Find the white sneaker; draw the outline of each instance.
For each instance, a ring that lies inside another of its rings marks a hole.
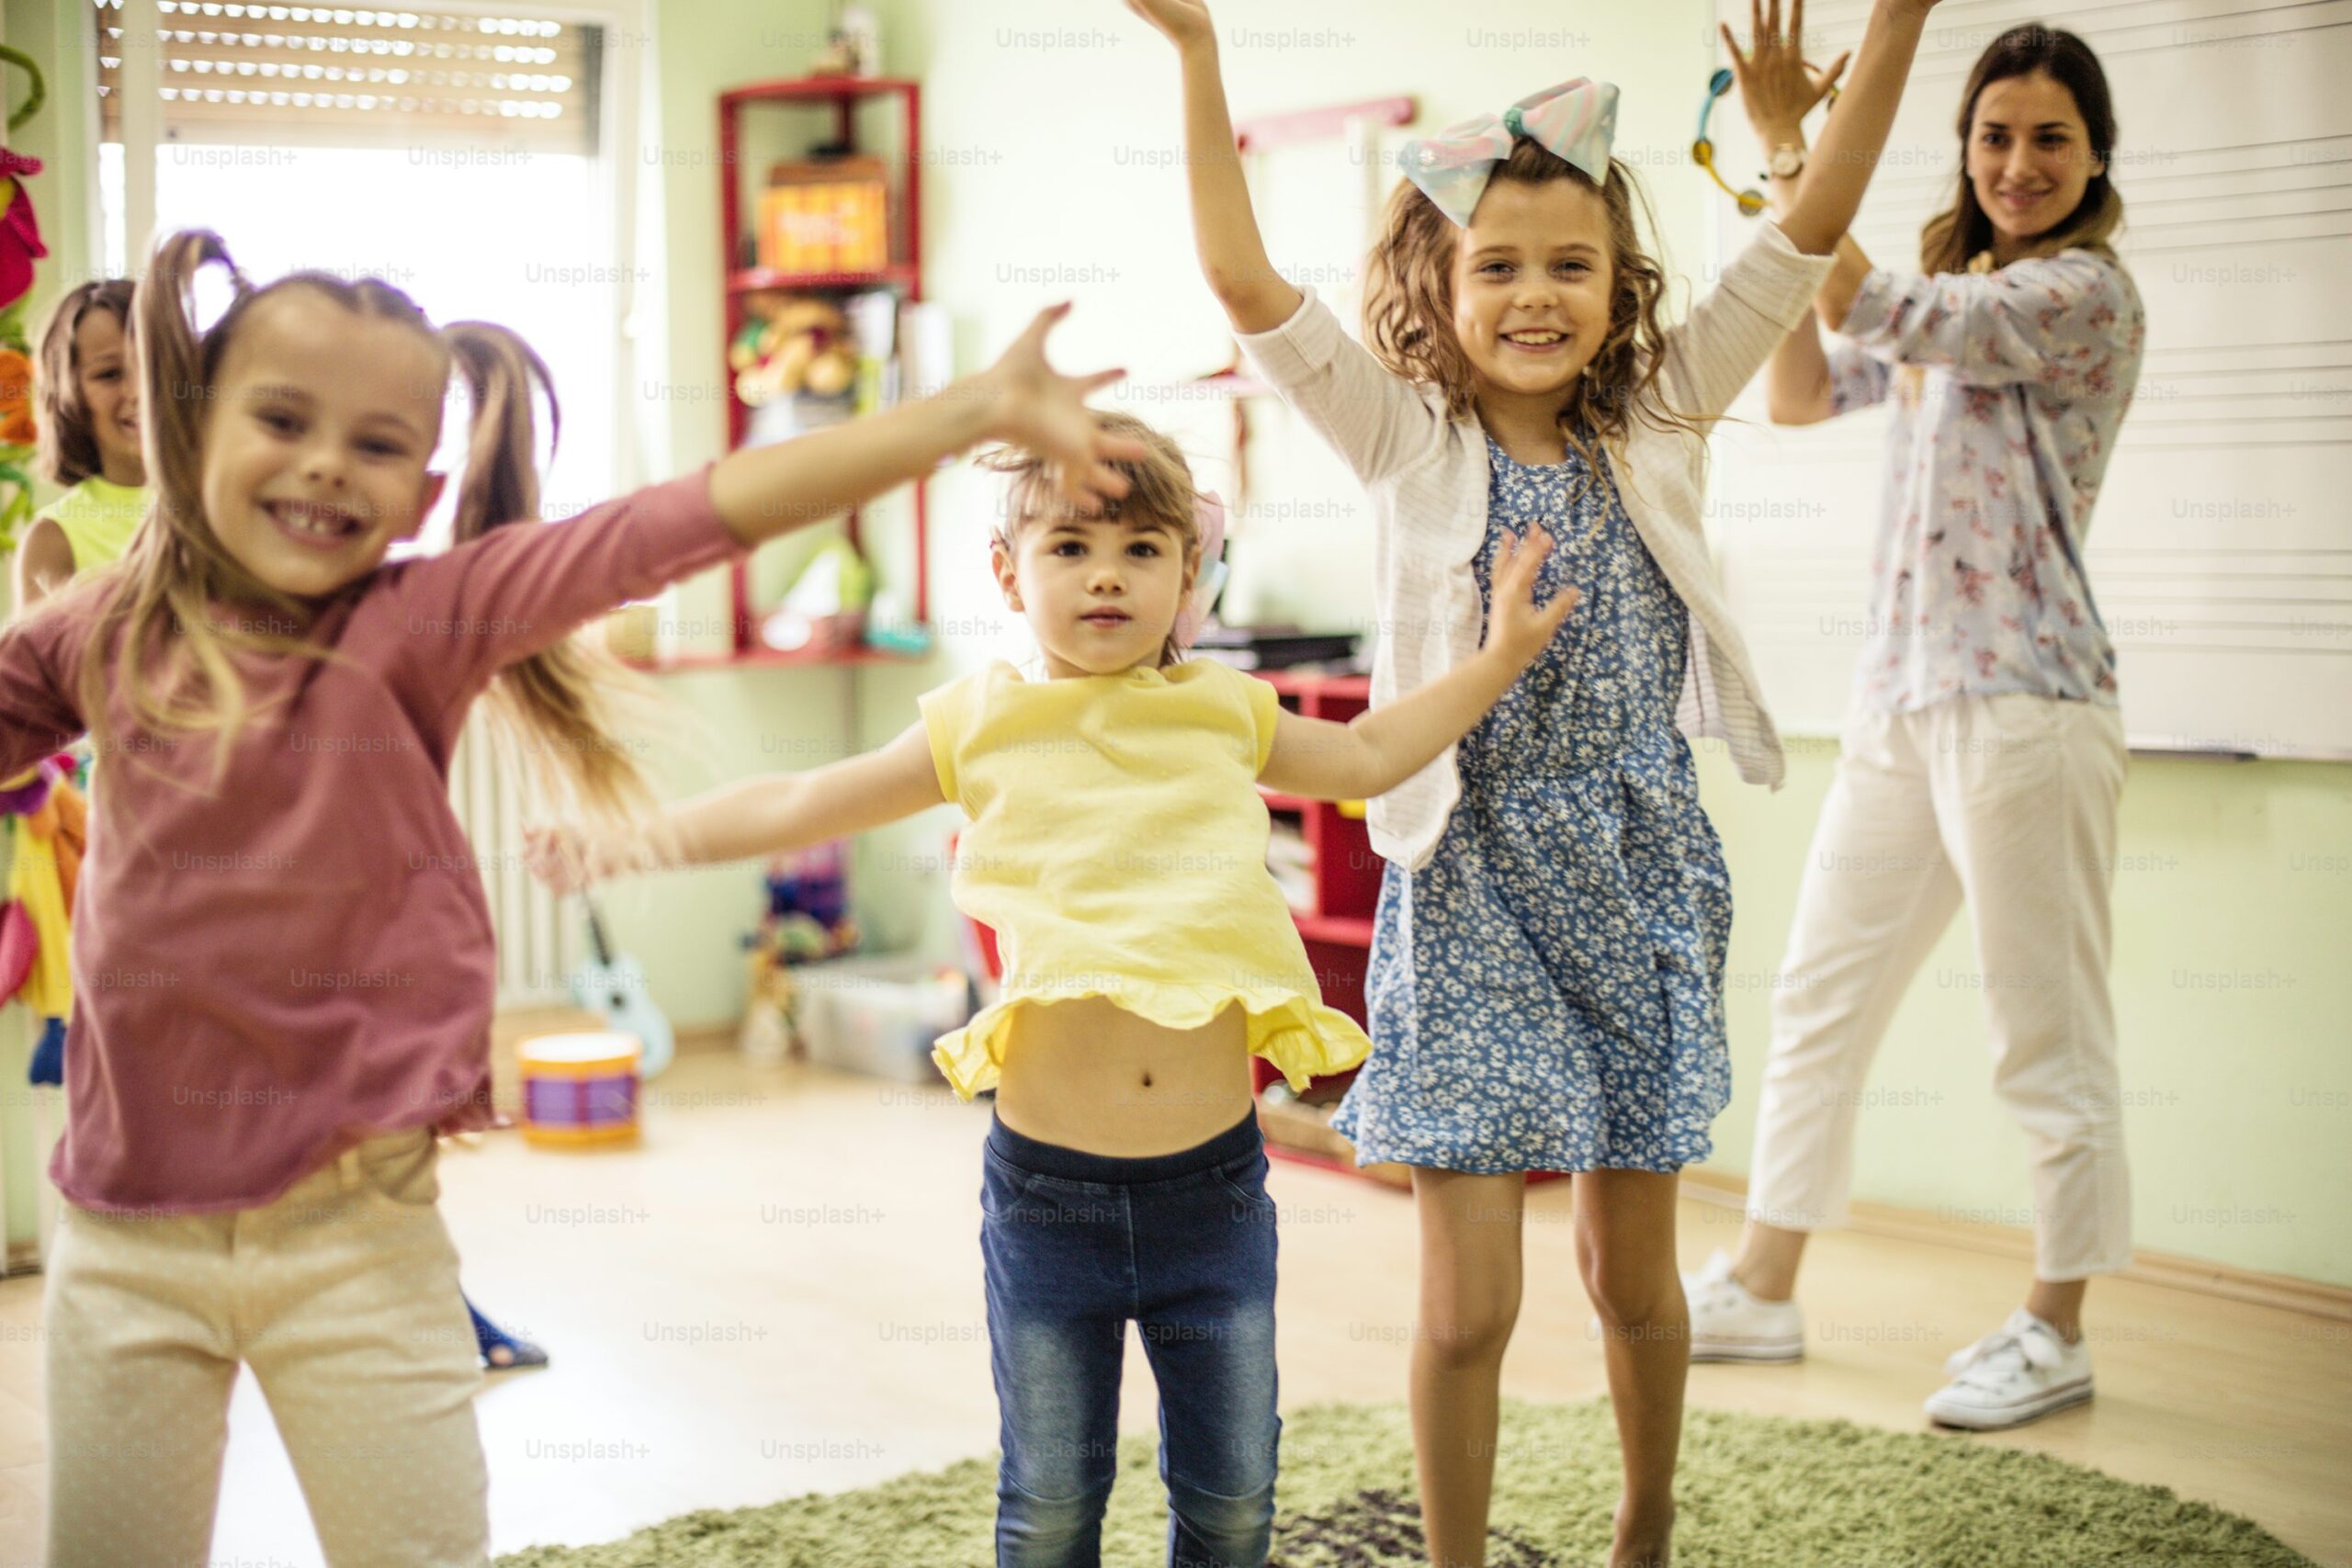
[[[1802,1359],[1804,1350],[1804,1324],[1802,1311],[1793,1300],[1780,1302],[1760,1300],[1732,1277],[1733,1261],[1725,1252],[1716,1251],[1700,1275],[1683,1277],[1691,1326],[1690,1359],[1695,1362],[1788,1362]]]
[[[2087,1344],[2067,1344],[2051,1325],[2021,1308],[2013,1312],[2001,1330],[1979,1340],[1948,1359],[1947,1371],[1954,1381],[1924,1402],[1926,1414],[1939,1424],[1975,1430],[1994,1430],[2021,1425],[2091,1398],[2094,1393]]]

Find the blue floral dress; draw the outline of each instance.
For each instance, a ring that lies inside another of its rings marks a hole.
[[[1730,1073],[1721,995],[1732,904],[1720,843],[1701,807],[1690,749],[1673,723],[1688,648],[1688,615],[1612,492],[1572,452],[1566,464],[1529,468],[1489,441],[1489,525],[1474,569],[1487,603],[1498,539],[1548,525],[1559,545],[1543,569],[1541,600],[1573,583],[1584,595],[1558,635],[1458,747],[1462,795],[1430,863],[1419,871],[1385,867],[1366,988],[1374,1048],[1334,1119],[1364,1163],[1385,1161],[1480,1173],[1609,1168],[1672,1171],[1710,1153],[1710,1123],[1729,1099]]]

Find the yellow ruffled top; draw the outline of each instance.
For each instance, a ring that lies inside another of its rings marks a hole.
[[[1271,750],[1280,699],[1268,683],[1204,660],[1113,675],[1031,682],[1001,661],[924,695],[920,703],[942,791],[969,816],[950,883],[956,907],[996,932],[1004,973],[1002,998],[935,1043],[933,1060],[964,1099],[997,1084],[1013,1018],[1025,1007],[1094,996],[1170,1029],[1198,1028],[1235,1002],[1247,1012],[1249,1045],[1295,1086],[1361,1063],[1371,1043],[1351,1018],[1326,1005],[1288,907],[1266,866],[1270,819],[1254,783]]]

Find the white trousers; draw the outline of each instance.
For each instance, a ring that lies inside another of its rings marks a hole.
[[[1869,1066],[1906,985],[1964,899],[1981,966],[1967,981],[1980,990],[1989,1033],[1996,1090],[2026,1132],[2032,1165],[2037,1277],[2057,1282],[2124,1269],[2130,1258],[2129,1190],[2109,966],[2117,817],[2126,757],[2118,711],[2081,703],[2010,694],[1948,701],[1914,713],[1861,715],[1849,724],[1837,773],[1816,828],[1782,971],[1777,979],[1748,1201],[1751,1219],[1801,1232],[1845,1223],[1856,1121]],[[1973,1152],[1955,1147],[1935,1157],[1969,1160]]]
[[[105,1214],[66,1206],[51,1260],[46,1300],[50,1568],[203,1568],[210,1554],[232,1388],[241,1364],[251,1366],[271,1407],[331,1568],[480,1568],[488,1562],[487,1481],[471,1400],[481,1383],[474,1337],[458,1286],[458,1257],[438,1212],[435,1144],[424,1130],[371,1139],[257,1209],[199,1214]]]

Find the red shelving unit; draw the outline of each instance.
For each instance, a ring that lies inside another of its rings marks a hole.
[[[727,389],[729,449],[743,444],[751,412],[736,395],[726,352],[748,317],[747,297],[769,288],[812,294],[893,290],[904,303],[922,299],[921,86],[908,78],[808,77],[757,83],[725,91],[718,98],[720,197],[719,261],[723,271],[724,321],[718,347],[721,383]],[[876,272],[789,274],[742,265],[747,181],[763,178],[763,172],[746,168],[742,158],[745,115],[831,110],[832,141],[857,147],[861,107],[878,104],[897,108],[888,210],[889,263]],[[731,569],[732,651],[728,654],[690,656],[652,666],[661,670],[885,662],[910,656],[873,649],[814,655],[778,652],[759,644],[747,562]],[[917,625],[928,626],[928,486],[919,479],[912,487],[912,616]],[[854,511],[846,523],[852,544],[860,544],[862,518]]]

